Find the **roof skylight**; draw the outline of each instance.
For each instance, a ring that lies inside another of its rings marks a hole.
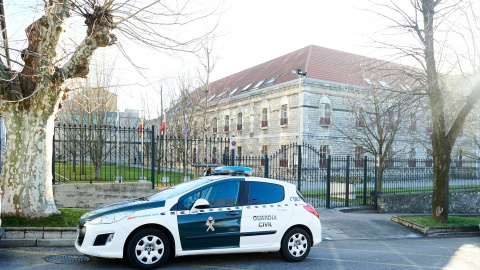
[[[277,75],[273,77],[268,81],[267,82],[265,86],[268,86],[273,85],[276,80],[282,75],[280,74]]]
[[[261,80],[255,85],[253,89],[255,89],[259,88],[262,84],[262,83],[266,81],[266,79],[262,79],[264,80]]]
[[[254,84],[252,83],[251,83],[247,85],[241,90],[242,92],[247,90]]]
[[[363,78],[367,84],[372,85],[372,83],[371,79],[367,78],[368,77],[363,77]]]
[[[391,88],[389,84],[382,80],[379,80],[379,83],[385,88]]]
[[[209,103],[214,97],[215,99],[216,94],[212,95],[208,100]]]
[[[229,96],[233,96],[236,92],[237,90],[238,92],[239,87],[235,87],[237,88],[233,89],[229,95]]]

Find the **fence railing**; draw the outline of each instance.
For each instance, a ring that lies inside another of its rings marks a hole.
[[[59,125],[55,126],[54,146],[54,181],[101,182],[118,180],[125,181],[135,181],[144,180],[152,183],[152,187],[174,185],[201,175],[204,169],[218,165],[238,165],[252,167],[254,176],[272,178],[293,183],[313,205],[330,207],[375,204],[377,193],[388,194],[431,192],[433,188],[433,160],[407,159],[394,159],[386,162],[387,167],[383,170],[379,170],[373,157],[330,156],[312,146],[292,144],[280,147],[277,151],[268,155],[240,156],[231,149],[229,138],[186,139],[182,137],[162,137],[155,132],[155,127],[144,128],[141,138],[138,128],[129,128],[109,126],[91,126]],[[452,160],[449,185],[450,190],[480,190],[480,160]]]

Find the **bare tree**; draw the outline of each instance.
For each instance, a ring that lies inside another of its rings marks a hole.
[[[358,90],[350,94],[344,100],[346,108],[349,108],[350,113],[355,122],[355,127],[354,129],[343,126],[334,125],[335,129],[340,133],[359,149],[376,157],[379,159],[377,184],[380,194],[382,190],[383,173],[386,168],[391,166],[393,159],[398,153],[403,151],[405,147],[399,147],[394,150],[394,145],[403,128],[410,121],[408,116],[417,103],[414,96],[407,92],[391,86],[382,80],[374,80],[370,75],[370,87],[366,89]],[[361,158],[360,154],[355,158]],[[377,83],[381,81],[384,85]],[[356,162],[361,162],[361,160],[356,160]]]
[[[15,215],[27,217],[47,216],[53,213],[58,213],[53,198],[52,181],[52,142],[55,117],[68,90],[67,83],[73,79],[86,77],[93,54],[97,49],[117,44],[119,49],[129,58],[119,41],[132,42],[165,52],[172,51],[191,51],[194,46],[205,35],[201,33],[194,37],[182,35],[178,29],[186,25],[196,23],[213,13],[204,6],[196,6],[194,11],[191,6],[195,2],[179,0],[167,2],[158,0],[142,0],[133,2],[125,0],[68,0],[58,1],[50,0],[44,2],[43,14],[26,29],[28,45],[21,53],[21,60],[10,59],[22,67],[17,71],[2,63],[0,98],[6,102],[1,111],[6,122],[8,143],[1,184],[1,188],[4,192],[2,199],[2,213],[6,215]],[[75,17],[83,19],[85,32],[84,37],[77,42],[69,42],[68,30],[67,23],[74,21]]]
[[[80,158],[80,169],[82,174],[85,174],[86,155],[90,155],[90,160],[95,172],[95,179],[99,179],[101,165],[112,151],[112,147],[107,145],[107,136],[110,135],[105,128],[106,125],[113,125],[112,114],[115,113],[117,105],[117,84],[114,80],[113,74],[115,63],[107,63],[104,53],[101,60],[97,59],[93,65],[93,70],[86,80],[78,80],[71,88],[72,90],[68,98],[63,102],[63,106],[57,116],[61,123],[70,125],[62,132],[67,135],[68,142],[64,142],[64,146],[73,158],[73,166],[72,170],[76,172],[76,164],[77,154]],[[82,142],[90,147],[77,147],[77,141]]]
[[[480,40],[478,29],[480,29],[480,3],[475,1],[445,0],[411,0],[408,7],[403,6],[397,1],[390,0],[389,2],[378,2],[375,13],[391,23],[384,32],[397,36],[402,35],[400,39],[378,42],[382,47],[393,49],[395,58],[409,59],[415,61],[418,67],[417,72],[404,72],[416,81],[419,91],[427,96],[433,127],[431,139],[434,168],[434,181],[431,218],[442,223],[448,223],[449,203],[449,174],[452,150],[468,115],[480,97]],[[457,110],[451,111],[452,121],[448,121],[447,112],[453,109],[445,94],[454,90],[444,82],[450,74],[460,74],[468,84],[468,88],[458,97],[463,99]]]
[[[212,37],[207,37],[202,44],[202,49],[199,56],[200,68],[197,70],[200,87],[190,95],[193,102],[194,101],[197,107],[196,112],[201,120],[197,128],[201,130],[202,141],[200,158],[203,163],[206,157],[206,134],[209,128],[211,128],[211,124],[208,120],[208,113],[212,106],[216,105],[223,94],[216,95],[212,95],[211,91],[210,78],[211,74],[214,70],[217,59],[213,54],[215,38],[214,36]]]

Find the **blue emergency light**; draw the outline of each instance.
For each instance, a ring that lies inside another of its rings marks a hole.
[[[222,166],[220,167],[216,167],[214,171],[216,173],[214,174],[227,175],[243,175],[250,176],[253,174],[253,170],[252,169],[248,167],[236,166]]]

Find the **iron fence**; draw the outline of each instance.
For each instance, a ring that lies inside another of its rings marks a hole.
[[[152,187],[174,185],[202,175],[205,169],[221,165],[238,165],[252,167],[255,176],[277,179],[291,183],[316,207],[334,207],[358,205],[376,205],[376,194],[424,193],[431,192],[433,188],[433,160],[407,159],[397,159],[386,162],[387,167],[383,170],[379,170],[374,157],[328,156],[313,146],[305,144],[301,145],[293,144],[283,146],[270,155],[240,156],[231,149],[229,138],[217,138],[195,139],[180,137],[163,137],[155,132],[155,127],[145,128],[141,137],[138,128],[106,126],[83,126],[62,124],[55,126],[53,167],[54,173],[54,181],[98,182],[113,181],[147,181],[152,183]],[[454,160],[451,165],[450,174],[450,190],[480,190],[480,160]]]

